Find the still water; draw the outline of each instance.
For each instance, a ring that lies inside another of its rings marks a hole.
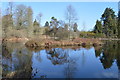
[[[47,49],[33,48],[35,49],[30,48],[26,48],[23,43],[3,43],[2,46],[2,77],[5,78],[11,78],[9,77],[18,78],[119,78],[120,76],[120,42],[116,41],[112,42],[108,41],[102,46],[97,46],[95,47],[91,46],[87,47],[70,47],[52,48]]]

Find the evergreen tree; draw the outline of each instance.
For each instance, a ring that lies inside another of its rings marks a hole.
[[[118,13],[118,36],[120,39],[120,10]]]
[[[73,28],[74,32],[77,32],[78,31],[77,27],[78,27],[77,23],[74,23]]]
[[[94,33],[102,33],[102,29],[103,31],[101,21],[97,20],[96,23],[94,30]]]
[[[59,21],[56,21],[58,20],[54,17],[52,17],[50,22],[50,26],[52,29],[51,30],[54,36],[54,40],[55,38],[55,36],[57,32],[58,25]]]
[[[45,27],[48,27],[49,26],[49,22],[47,21],[46,20]]]
[[[33,25],[35,27],[39,27],[39,24],[35,18],[35,22],[34,20]]]
[[[39,24],[35,18],[35,21],[33,23],[34,30],[33,31],[35,35],[39,32],[40,26],[39,28]]]
[[[116,26],[117,22],[116,24],[117,20],[116,22],[116,16],[114,11],[112,10],[114,9],[108,8],[107,7],[102,15],[101,19],[103,22],[103,30],[104,34],[108,37],[110,37],[114,36],[114,38],[117,34],[117,24]]]

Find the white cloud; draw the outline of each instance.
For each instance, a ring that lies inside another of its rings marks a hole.
[[[114,72],[99,72],[101,73],[97,73],[94,75],[98,78],[118,78],[118,73]]]

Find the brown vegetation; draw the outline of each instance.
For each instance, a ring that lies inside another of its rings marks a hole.
[[[43,47],[56,46],[81,46],[85,47],[87,45],[91,45],[96,46],[97,45],[101,45],[102,43],[99,39],[95,39],[91,38],[92,39],[86,38],[78,38],[74,39],[72,41],[68,40],[60,40],[62,41],[49,40],[44,39],[38,40],[31,40],[25,43],[26,46],[29,47]]]
[[[12,42],[24,42],[28,41],[28,38],[18,38],[14,37],[12,38],[7,38],[1,39],[3,43],[5,41]]]

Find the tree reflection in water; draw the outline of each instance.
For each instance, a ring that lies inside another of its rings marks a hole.
[[[75,70],[76,70],[76,64],[77,58],[73,58],[75,57],[70,55],[74,55],[76,53],[71,53],[73,50],[73,49],[66,49],[58,48],[54,48],[48,51],[46,51],[47,55],[47,59],[48,57],[49,61],[50,59],[54,66],[55,65],[61,65],[66,64],[67,65],[64,70],[66,71],[64,72],[66,76],[66,78],[72,78]],[[74,49],[74,51],[76,51],[76,49]]]
[[[51,70],[60,69],[57,67],[62,66],[64,67],[63,71],[59,71],[63,73],[65,78],[74,78],[75,74],[79,72],[80,73],[78,70],[80,70],[80,65],[84,65],[89,64],[88,61],[89,59],[88,58],[89,54],[87,54],[88,50],[92,49],[90,48],[88,49],[79,47],[75,48],[71,47],[72,48],[57,48],[43,49],[39,50],[37,47],[37,53],[36,50],[32,51],[26,48],[25,47],[25,46],[20,43],[3,43],[2,46],[2,57],[3,63],[2,61],[3,71],[3,77],[18,77],[16,78],[25,77],[23,78],[27,77],[28,78],[33,77],[33,79],[36,75],[40,75],[37,77],[44,78],[50,78],[47,76],[52,75],[48,73],[47,70]],[[92,55],[91,59],[94,58],[93,60],[98,60],[101,62],[104,69],[107,70],[113,66],[114,64],[112,63],[116,63],[118,68],[118,74],[120,77],[120,41],[106,41],[104,45],[102,47],[96,46],[98,47],[94,47],[93,52],[89,53],[93,55],[94,50],[95,48],[95,55],[93,56],[97,57],[95,59]],[[44,75],[41,69],[47,69],[45,74]],[[87,65],[88,70],[90,70],[90,65]],[[46,63],[50,64],[48,68]],[[33,57],[36,60],[34,61],[33,62]],[[36,62],[39,62],[35,65],[37,66],[34,66]],[[43,52],[41,55],[41,51]],[[95,64],[92,65],[96,65],[96,62]],[[87,74],[87,71],[83,71],[86,72]],[[32,50],[34,50],[33,48]],[[97,64],[99,64],[98,62]],[[86,69],[85,67],[84,69]],[[54,68],[56,69],[53,69]],[[57,73],[57,70],[56,71]]]
[[[68,53],[64,50],[60,48],[54,48],[48,51],[46,51],[47,53],[47,57],[50,61],[51,59],[51,62],[55,65],[60,64],[58,65],[63,64],[69,62],[67,61],[68,55]]]
[[[117,63],[118,71],[118,76],[120,80],[120,41],[106,41],[102,48],[101,48],[97,50],[96,51],[96,57],[98,57],[99,55],[100,59],[100,60],[104,68],[104,69],[108,69],[112,67],[113,63],[116,62]]]
[[[96,52],[96,57],[99,56],[100,58],[100,60],[105,70],[106,69],[110,68],[113,64],[113,62],[115,62],[116,59],[118,67],[119,69],[120,65],[119,61],[120,57],[119,59],[120,53],[120,45],[119,47],[120,44],[118,42],[120,41],[117,42],[116,40],[115,42],[111,41],[107,42],[109,41],[105,42],[105,43],[102,48],[97,51],[99,52]]]
[[[2,77],[13,78],[22,78],[20,77],[26,78],[30,78],[31,76],[30,77],[31,73],[31,66],[30,68],[31,64],[31,56],[32,56],[31,52],[30,52],[25,48],[23,44],[19,43],[13,43],[15,44],[11,43],[8,43],[6,42],[2,44],[2,69],[3,67]]]
[[[104,69],[108,69],[112,67],[113,63],[114,62],[116,61],[118,68],[119,71],[117,72],[120,72],[120,41],[106,41],[104,45],[103,46],[98,48],[97,50],[96,47],[94,48],[96,49],[95,52],[95,56],[98,57],[99,57],[100,62],[101,62]],[[76,64],[75,66],[76,60],[74,59],[70,59],[69,50],[65,51],[64,49],[58,48],[54,48],[48,51],[45,52],[48,54],[47,57],[54,65],[58,65],[66,63],[68,66],[66,69],[65,67],[67,78],[71,78],[72,76],[73,73],[74,75],[75,68]],[[82,49],[83,51],[82,59],[83,57],[82,61],[84,65],[85,62],[85,56],[84,49]]]

